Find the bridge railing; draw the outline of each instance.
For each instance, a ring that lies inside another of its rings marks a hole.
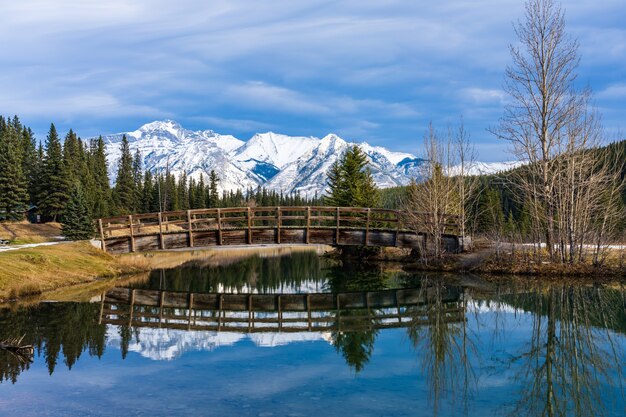
[[[410,217],[406,212],[398,210],[371,208],[310,206],[299,206],[295,207],[257,207],[211,208],[128,215],[103,218],[98,220],[99,233],[102,240],[113,237],[134,236],[149,234],[161,234],[171,232],[213,230],[219,231],[249,229],[248,230],[274,228],[279,229],[300,228],[313,229],[317,228],[374,230],[389,230],[394,231],[410,230],[416,215],[422,217],[421,225],[427,223],[430,215],[426,213],[411,213]],[[446,214],[443,233],[458,234],[458,216]]]

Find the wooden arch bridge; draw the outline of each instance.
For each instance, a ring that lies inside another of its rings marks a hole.
[[[409,228],[410,220],[420,215],[428,222],[428,214],[411,214],[397,210],[370,208],[305,206],[307,207],[259,207],[215,208],[140,214],[99,219],[98,228],[103,250],[114,254],[188,248],[195,248],[226,245],[299,244],[319,244],[337,246],[351,245],[424,249],[429,240],[425,232]],[[442,244],[447,252],[459,252],[463,247],[459,236],[458,217],[450,215],[445,218]]]

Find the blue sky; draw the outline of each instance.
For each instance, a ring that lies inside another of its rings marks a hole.
[[[51,121],[63,133],[72,126],[82,137],[133,130],[149,121],[170,118],[191,129],[209,129],[247,139],[256,132],[269,130],[286,134],[322,136],[332,131],[347,139],[417,153],[429,120],[441,129],[463,117],[482,161],[511,160],[505,145],[485,130],[497,124],[506,97],[502,90],[504,69],[510,61],[507,45],[515,41],[512,22],[523,17],[524,1],[408,1],[354,0],[342,1],[274,0],[270,2],[221,0],[204,1],[120,0],[96,1],[0,0],[0,40],[0,115],[17,114],[43,139]],[[622,0],[564,0],[568,32],[579,40],[581,59],[578,83],[591,85],[610,140],[626,132],[626,3]]]

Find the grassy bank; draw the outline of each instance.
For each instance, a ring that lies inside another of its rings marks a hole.
[[[73,242],[47,246],[41,246],[4,252],[0,252],[0,304],[4,301],[29,298],[35,300],[40,299],[39,294],[46,293],[46,298],[55,300],[87,298],[121,282],[117,279],[113,283],[105,278],[118,278],[124,275],[135,274],[161,268],[173,268],[189,262],[193,262],[203,266],[225,265],[255,255],[263,257],[279,256],[298,251],[316,251],[320,255],[331,248],[300,245],[271,246],[263,247],[222,247],[180,251],[169,251],[137,254],[109,255],[94,247],[88,242]],[[138,277],[128,277],[133,280]]]
[[[0,222],[0,240],[7,240],[12,244],[22,244],[39,243],[59,240],[61,234],[61,225],[58,223],[32,224],[23,220],[22,222]]]
[[[49,246],[37,247],[4,252],[0,252],[0,300],[12,299],[53,290],[61,287],[93,281],[99,278],[111,277],[138,272],[145,270],[145,266],[135,264],[131,261],[125,260],[111,256],[95,248],[89,242],[73,242]]]

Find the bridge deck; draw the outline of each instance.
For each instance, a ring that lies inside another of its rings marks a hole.
[[[98,224],[103,250],[112,253],[123,253],[225,245],[258,244],[313,244],[374,246],[416,248],[423,247],[426,243],[425,234],[406,228],[409,223],[407,213],[395,210],[345,207],[245,207],[204,209],[123,216],[99,219]],[[448,216],[444,228],[444,244],[449,251],[456,251],[459,247],[457,216]],[[429,215],[421,214],[426,220]]]

